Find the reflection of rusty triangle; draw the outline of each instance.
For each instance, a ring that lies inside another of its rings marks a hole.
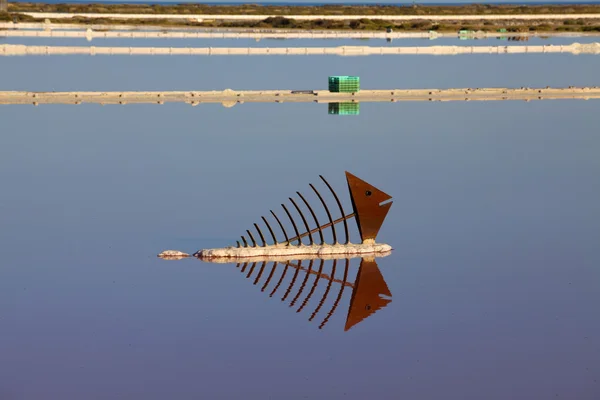
[[[391,299],[382,298],[381,295],[392,296],[386,283],[375,261],[363,259],[360,265],[355,282],[345,326],[345,331],[349,331],[348,330],[391,302]]]
[[[346,173],[347,180],[352,202],[353,208],[356,215],[357,223],[360,235],[363,242],[368,239],[375,240],[381,226],[392,204],[392,201],[381,205],[381,203],[391,199],[392,197],[366,182],[347,172]]]

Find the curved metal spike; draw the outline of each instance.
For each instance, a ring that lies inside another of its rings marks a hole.
[[[265,292],[264,291],[268,285],[275,271],[278,264],[277,262],[274,262],[270,273],[261,289],[261,292]]]
[[[308,184],[313,190],[320,200],[327,214],[332,231],[333,240],[333,244],[337,244],[337,238],[335,226],[332,216],[328,208],[326,203],[321,195],[317,190],[312,184]]]
[[[244,246],[242,247],[248,247],[248,244],[244,236],[241,236],[241,238],[243,242]]]
[[[252,234],[249,230],[246,230],[246,231],[250,238],[252,242],[252,247],[256,247],[256,242]]]
[[[290,244],[288,236],[286,231],[283,225],[275,213],[271,210],[270,211],[271,213],[274,217],[278,223],[281,229],[284,234],[285,239],[287,244],[289,245]]]
[[[313,245],[315,243],[314,242],[310,228],[301,210],[294,200],[290,197],[289,199],[292,203],[301,217],[306,229],[306,232],[308,232],[309,240],[309,245]]]
[[[316,215],[310,205],[300,192],[296,192],[298,195],[303,201],[309,210],[313,218],[319,232],[320,244],[324,244],[324,238],[321,226]]]
[[[237,248],[240,248],[241,246],[239,241],[236,241],[237,245]]]
[[[328,321],[335,311],[338,306],[345,288],[346,286],[345,284],[347,280],[349,265],[350,260],[346,258],[346,261],[344,269],[343,282],[337,297],[336,298],[331,309],[326,316],[322,322],[319,327],[319,329],[322,329]]]
[[[281,299],[281,301],[283,301],[287,298],[290,293],[293,286],[294,285],[301,268],[302,264],[302,260],[298,260],[298,268],[295,268],[295,272],[286,291],[284,295]]]
[[[264,247],[266,246],[266,242],[262,233],[259,227],[255,222],[254,225],[254,226],[258,233],[262,242],[262,246],[260,247]]]
[[[312,321],[318,312],[319,312],[323,305],[328,295],[332,285],[335,274],[337,262],[337,259],[333,259],[332,272],[331,278],[328,283],[328,285],[317,307],[314,311],[308,321]]]
[[[286,208],[284,204],[281,204],[292,224],[297,238],[298,237],[301,236],[300,235],[294,220],[293,219],[287,208]],[[299,245],[302,245],[302,241],[301,238],[298,238]]]
[[[268,229],[273,239],[274,243],[275,246],[276,244],[277,246],[278,242],[273,230],[272,229],[266,218],[263,216],[261,217]]]
[[[346,216],[342,206],[342,205],[337,195],[334,190],[331,186],[325,179],[322,175],[319,175],[319,176],[327,186],[330,190],[334,197],[338,205],[342,217]],[[344,244],[348,244],[349,242],[349,234],[348,225],[346,219],[343,220],[345,230],[346,240]]]
[[[309,263],[308,269],[307,269],[305,277],[301,284],[301,285],[297,294],[291,302],[289,306],[290,307],[294,306],[294,305],[303,291],[309,278],[311,271],[312,273],[312,267],[315,259],[311,259]],[[297,269],[300,269],[300,265],[299,268]]]
[[[321,259],[318,271],[315,277],[315,281],[314,281],[310,291],[299,308],[297,309],[297,313],[301,311],[305,306],[306,305],[316,289],[317,286],[320,279],[320,276],[322,272],[324,264],[324,259]]]

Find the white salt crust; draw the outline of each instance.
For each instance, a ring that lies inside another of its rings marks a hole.
[[[317,258],[334,258],[349,257],[373,254],[374,255],[391,252],[392,247],[386,244],[370,243],[372,244],[347,244],[325,245],[307,245],[295,246],[277,245],[261,247],[245,247],[240,248],[232,247],[202,250],[196,253],[195,256],[202,259],[244,259],[261,257],[264,258],[285,257],[288,259],[293,256],[307,256]]]

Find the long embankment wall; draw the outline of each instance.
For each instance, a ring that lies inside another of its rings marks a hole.
[[[283,15],[286,18],[298,20],[355,20],[364,19],[394,21],[403,21],[420,20],[441,21],[450,20],[454,21],[461,20],[554,20],[581,19],[600,19],[600,14],[515,14],[493,15]],[[55,13],[33,12],[21,12],[26,15],[41,19],[67,19],[78,17],[97,19],[101,18],[122,20],[131,19],[144,19],[149,20],[153,19],[190,20],[200,21],[209,20],[260,21],[272,17],[282,17],[282,15],[256,15],[198,14],[135,14],[101,13]]]
[[[228,89],[221,91],[182,91],[160,92],[38,92],[12,91],[0,92],[0,104],[70,104],[93,103],[99,104],[186,103],[193,105],[204,103],[220,103],[228,107],[244,102],[263,103],[273,102],[280,103],[304,103],[309,102],[326,103],[349,102],[390,102],[413,101],[479,101],[524,100],[579,99],[600,99],[600,87],[548,88],[521,88],[517,89],[503,88],[423,89],[362,90],[355,93],[334,93],[322,90],[308,91],[275,90],[255,91],[235,91]]]
[[[544,53],[600,54],[600,43],[582,44],[574,43],[570,45],[501,46],[436,46],[414,47],[380,47],[358,46],[320,47],[283,47],[277,48],[255,47],[242,48],[236,47],[201,47],[197,48],[161,47],[134,47],[56,46],[0,45],[0,56],[39,55],[188,55],[330,55],[353,56],[382,55],[448,55],[471,54],[521,54]]]
[[[457,33],[399,32],[359,31],[336,31],[256,32],[245,31],[235,32],[182,31],[156,30],[131,31],[136,28],[133,24],[119,28],[124,30],[119,30],[113,27],[105,26],[96,26],[83,31],[81,25],[73,27],[78,29],[70,29],[56,25],[51,28],[47,28],[42,24],[29,24],[32,28],[20,27],[16,29],[8,24],[4,24],[4,31],[0,31],[0,37],[16,37],[75,38],[97,39],[110,38],[145,39],[391,39],[420,38],[457,37]],[[499,37],[527,37],[532,35],[525,33],[478,32],[469,36],[476,38]],[[594,33],[583,33],[569,36],[599,36],[600,32]],[[568,36],[563,33],[554,35],[552,32],[545,36]],[[0,30],[3,26],[0,22]]]
[[[434,39],[440,37],[456,38],[460,36],[455,32],[387,32],[377,31],[289,29],[262,28],[258,29],[250,28],[205,28],[181,26],[176,27],[127,24],[112,25],[100,24],[75,24],[64,22],[48,22],[24,23],[0,22],[0,37],[45,37],[68,38],[149,38],[184,39],[270,39],[387,39],[420,38]],[[567,37],[600,36],[600,32],[482,32],[478,31],[461,37],[474,38],[513,37]]]

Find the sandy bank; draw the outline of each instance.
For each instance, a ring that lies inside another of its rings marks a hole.
[[[161,47],[139,47],[51,46],[0,45],[0,56],[49,55],[192,55],[327,55],[354,56],[383,55],[449,55],[472,54],[528,54],[543,53],[600,54],[600,43],[581,44],[575,43],[568,45],[501,46],[450,46],[380,47],[358,46],[318,47],[282,47],[278,48],[258,47],[241,48],[237,47],[207,47],[189,48]]]
[[[304,103],[308,102],[325,103],[352,102],[392,102],[415,101],[484,101],[525,100],[580,99],[584,100],[600,98],[600,87],[548,88],[472,88],[450,89],[412,89],[362,90],[356,93],[333,93],[323,90],[297,92],[288,90],[238,91],[229,90],[217,91],[124,92],[40,92],[10,91],[0,92],[0,104],[27,104],[31,105],[50,104],[79,104],[86,103],[103,104],[147,104],[186,103],[194,106],[204,103],[220,103],[227,107],[243,103]]]
[[[5,28],[5,31],[0,31],[0,37],[55,38],[83,38],[88,40],[97,39],[113,39],[117,38],[130,39],[278,39],[398,39],[419,38],[423,39],[452,38],[458,37],[457,33],[441,32],[392,32],[368,31],[314,31],[305,31],[301,30],[291,31],[254,32],[250,30],[230,31],[223,30],[209,31],[197,29],[178,30],[174,28],[157,30],[142,29],[135,25],[114,26],[106,25],[90,25],[88,29],[82,29],[82,25],[69,25],[33,23],[26,24],[0,23],[0,29]],[[518,33],[478,32],[470,36],[474,38],[529,37],[539,36],[534,33]],[[569,37],[600,36],[600,32],[575,33],[555,32],[548,32],[543,34],[544,37]]]

